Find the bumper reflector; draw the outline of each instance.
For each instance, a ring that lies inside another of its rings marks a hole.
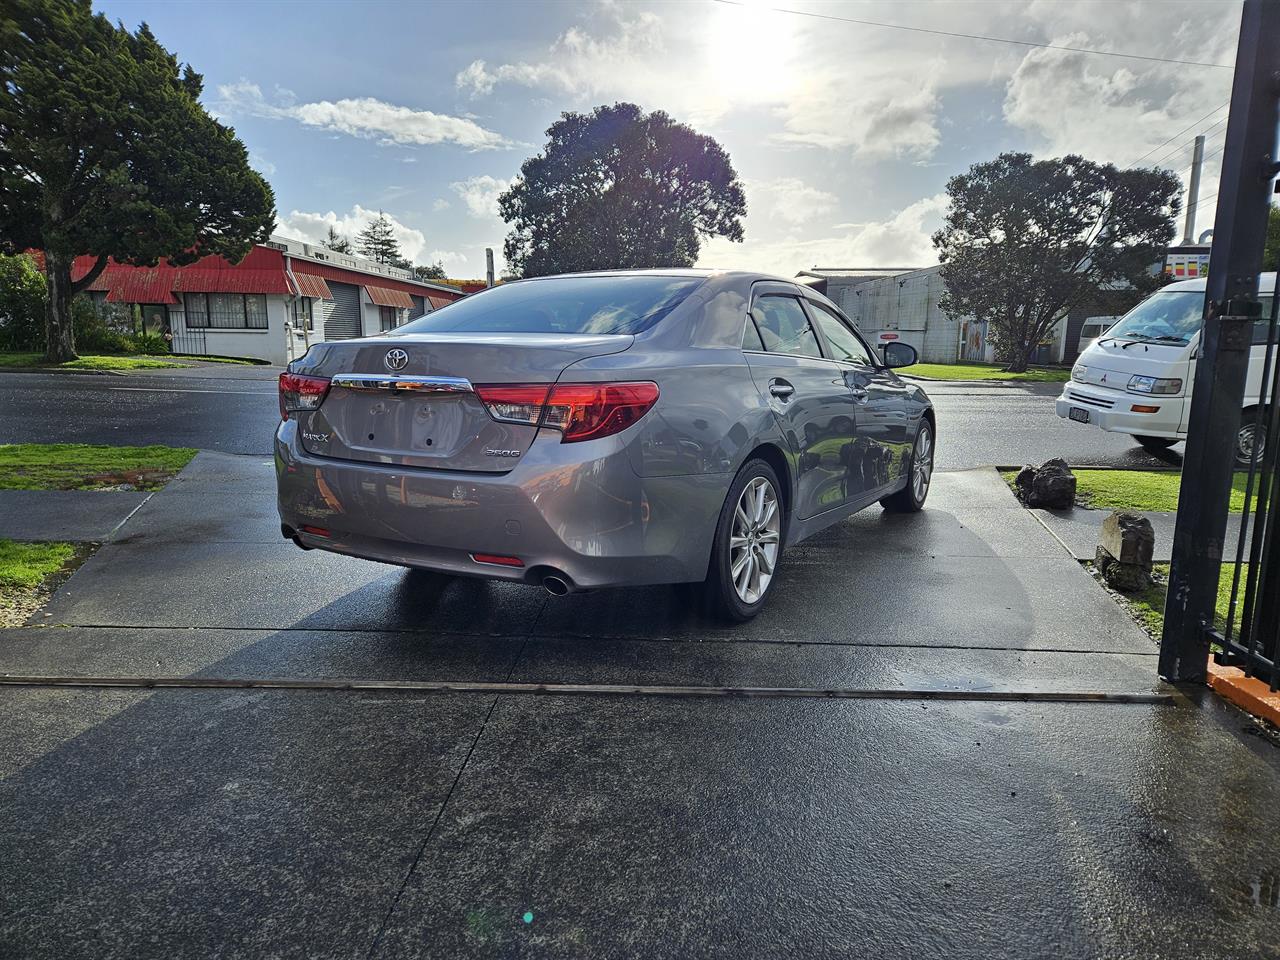
[[[328,538],[332,535],[328,529],[309,525],[301,525],[299,528],[300,532],[306,533],[310,535]]]
[[[1131,406],[1131,411],[1135,413],[1147,413],[1145,414],[1155,413],[1160,410],[1160,406],[1144,405],[1135,405],[1137,404]]]
[[[480,563],[513,567],[524,567],[523,561],[516,557],[479,553],[475,553],[471,555],[474,562]]]

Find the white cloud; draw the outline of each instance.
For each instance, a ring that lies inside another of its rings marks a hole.
[[[357,204],[348,213],[340,215],[333,211],[323,213],[294,210],[288,215],[277,218],[276,233],[311,243],[323,243],[331,226],[354,244],[356,235],[378,216],[379,210],[365,208]],[[391,223],[394,235],[400,246],[402,255],[414,262],[420,262],[420,257],[426,246],[426,238],[423,232],[407,226],[390,214],[384,214]]]
[[[465,266],[469,258],[463,253],[450,250],[432,250],[426,259],[428,263],[441,263],[448,273],[452,268]]]
[[[837,225],[843,231],[826,237],[794,232],[780,238],[758,239],[750,238],[741,244],[715,237],[704,244],[699,261],[701,266],[758,270],[784,276],[818,265],[829,267],[926,267],[938,262],[930,237],[941,224],[948,202],[945,194],[937,194],[909,205],[883,221]]]
[[[432,208],[434,212],[440,212],[449,209],[451,205],[447,199],[442,198],[438,198],[433,201]]]
[[[393,104],[369,97],[300,103],[267,101],[257,84],[242,80],[238,83],[219,85],[216,107],[223,114],[243,114],[272,119],[290,118],[308,126],[375,140],[385,144],[412,145],[457,144],[474,150],[491,149],[512,146],[511,142],[499,134],[484,128],[471,120]]]
[[[509,188],[514,181],[501,179],[486,175],[471,177],[463,181],[454,182],[450,186],[464,202],[470,214],[474,217],[483,218],[499,218],[498,197]]]
[[[824,213],[829,213],[839,205],[839,199],[836,195],[809,185],[794,177],[783,177],[768,181],[748,180],[745,184],[749,211],[753,217],[760,214],[792,224],[804,223]]]

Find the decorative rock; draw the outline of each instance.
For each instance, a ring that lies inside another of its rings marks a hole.
[[[1037,468],[1025,465],[1019,472],[1015,480],[1015,489],[1018,497],[1028,508],[1068,509],[1074,506],[1077,481],[1066,462],[1060,458],[1052,458]]]
[[[1107,585],[1120,592],[1133,593],[1146,589],[1150,585],[1155,536],[1150,520],[1137,514],[1115,511],[1103,521],[1101,540],[1095,555],[1098,569]]]
[[[1100,543],[1118,562],[1141,565],[1147,572],[1151,571],[1155,540],[1154,530],[1150,521],[1139,514],[1116,510],[1103,521]]]

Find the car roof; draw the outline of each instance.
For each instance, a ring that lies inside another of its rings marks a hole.
[[[573,272],[526,279],[535,280],[566,278],[602,277],[654,276],[685,277],[695,279],[705,279],[713,277],[738,277],[781,282],[796,286],[796,280],[758,271],[703,268],[670,267],[665,268],[627,269]],[[516,282],[527,282],[523,280]]]
[[[1202,291],[1206,289],[1207,277],[1198,277],[1191,279],[1173,282],[1159,289],[1162,291]],[[1265,292],[1271,292],[1275,290],[1276,273],[1272,272],[1259,274],[1259,290]]]

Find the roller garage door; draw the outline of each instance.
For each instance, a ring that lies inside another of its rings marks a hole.
[[[355,285],[331,281],[327,281],[333,300],[323,301],[324,337],[327,340],[350,339],[362,336],[360,288]]]

